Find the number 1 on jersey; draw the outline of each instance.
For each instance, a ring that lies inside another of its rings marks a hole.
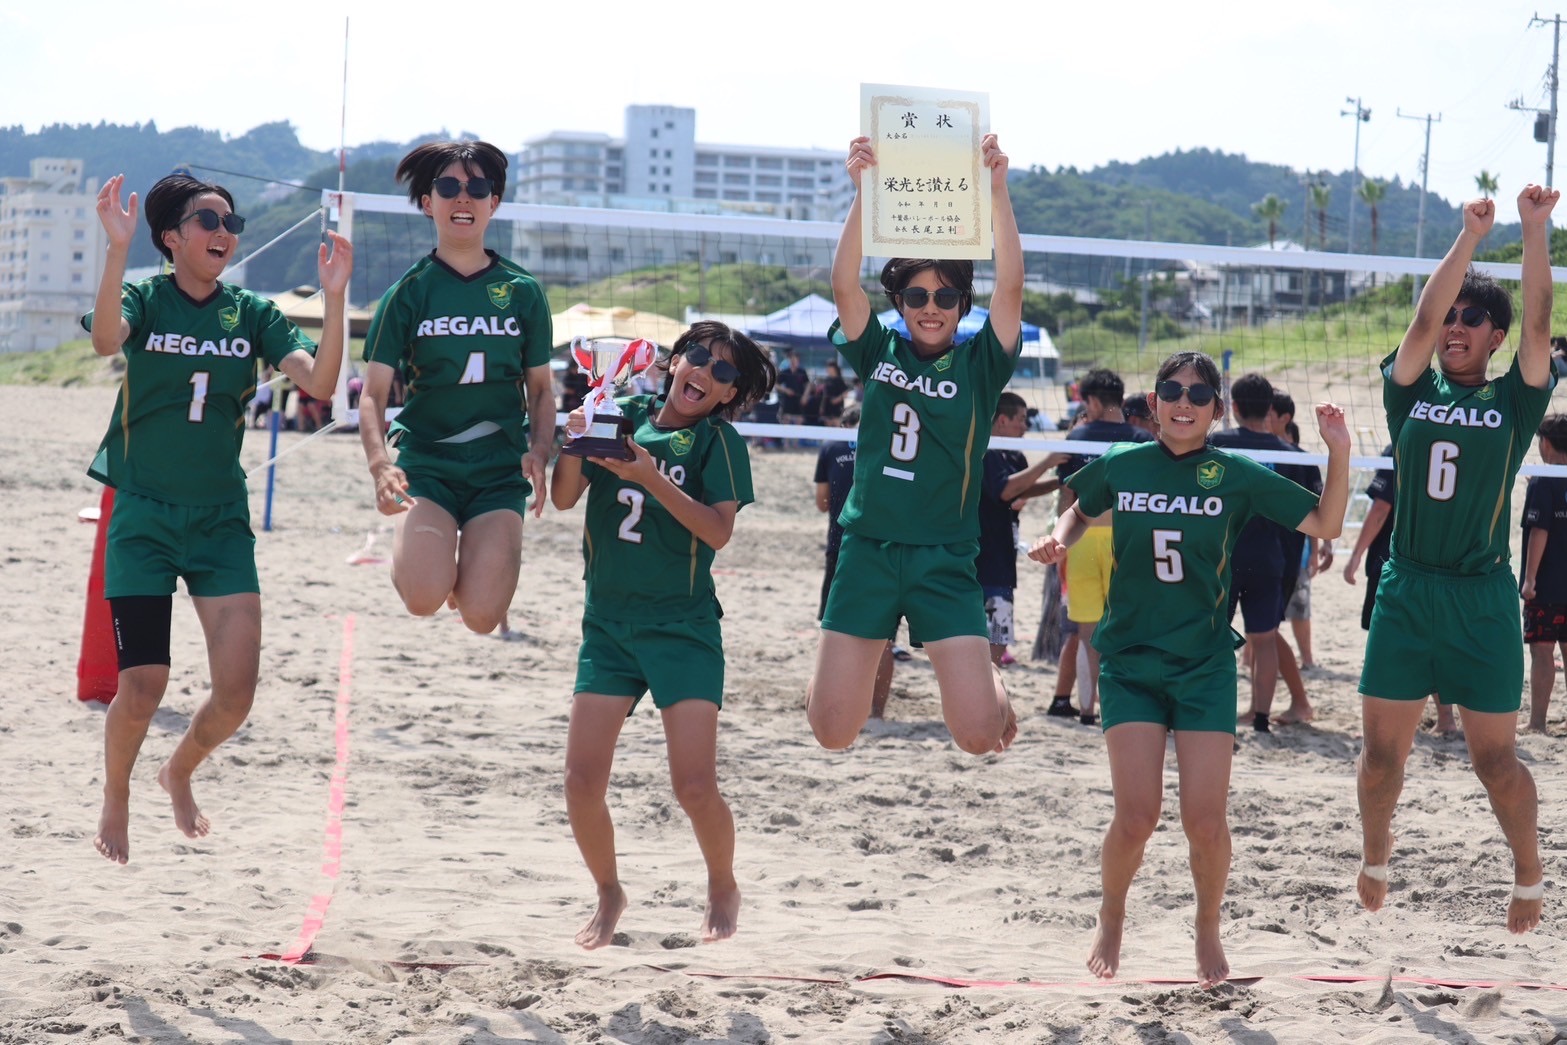
[[[210,372],[198,371],[191,374],[189,382],[193,387],[192,397],[188,411],[188,421],[195,423],[201,423],[204,419],[205,402],[208,392],[210,377]]]

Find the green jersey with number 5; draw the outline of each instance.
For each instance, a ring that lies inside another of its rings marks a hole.
[[[171,274],[122,285],[122,314],[131,331],[121,349],[127,364],[111,422],[87,474],[114,488],[172,504],[195,506],[226,504],[248,496],[239,455],[246,427],[246,407],[255,392],[259,360],[276,367],[295,349],[314,354],[315,346],[271,301],[231,284],[220,283],[211,297],[198,303],[178,288]],[[89,312],[81,324],[90,331],[94,317]]]
[[[988,319],[974,337],[931,359],[921,359],[908,340],[883,326],[874,312],[860,337],[850,342],[835,320],[828,336],[858,375],[864,387],[853,486],[839,521],[845,530],[871,539],[919,545],[936,545],[979,539],[978,507],[985,455],[995,406],[1015,367],[1022,340],[1009,348],[999,344]]]
[[[1231,553],[1241,529],[1258,514],[1294,530],[1319,502],[1317,496],[1262,464],[1209,446],[1175,457],[1160,443],[1118,444],[1071,476],[1065,484],[1077,493],[1079,509],[1091,518],[1113,509],[1111,528],[1114,564],[1104,616],[1093,634],[1093,646],[1104,655],[1135,646],[1149,646],[1187,657],[1233,648],[1229,611]]]
[[[1391,378],[1396,352],[1383,360],[1383,394],[1396,465],[1395,521],[1391,541],[1392,557],[1433,569],[1480,575],[1509,562],[1510,498],[1515,478],[1549,402],[1555,376],[1546,388],[1532,388],[1522,379],[1516,356],[1505,375],[1476,387],[1453,384],[1436,369],[1427,369],[1411,386],[1399,386]]]
[[[523,378],[526,369],[548,365],[552,349],[552,321],[545,293],[530,273],[490,250],[490,266],[470,276],[461,276],[432,253],[420,259],[383,295],[369,330],[364,349],[365,360],[404,368],[407,384],[407,402],[392,426],[428,442],[443,441],[488,421],[506,433],[520,455],[525,448],[524,423],[527,405]]]
[[[586,588],[584,612],[614,621],[657,622],[703,617],[719,612],[711,571],[715,550],[698,539],[640,484],[625,480],[587,459],[581,467],[589,483],[583,541]],[[662,428],[654,420],[659,400],[652,396],[638,396],[616,401],[635,428],[633,439],[651,454],[659,470],[692,499],[709,506],[732,500],[743,506],[754,499],[747,446],[743,437],[726,421],[709,417],[688,428]]]

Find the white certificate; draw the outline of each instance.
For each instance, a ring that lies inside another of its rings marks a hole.
[[[992,252],[990,172],[982,165],[981,140],[989,130],[988,94],[879,84],[861,84],[861,133],[869,138],[877,164],[863,173],[862,184],[862,253],[868,257],[897,257],[990,259]]]

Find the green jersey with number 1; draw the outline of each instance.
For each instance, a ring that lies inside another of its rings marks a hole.
[[[1209,447],[1174,457],[1161,442],[1116,445],[1070,477],[1066,484],[1077,493],[1079,509],[1091,518],[1112,509],[1112,546],[1114,561],[1105,614],[1095,631],[1092,645],[1104,655],[1135,646],[1149,646],[1189,658],[1233,648],[1229,611],[1231,553],[1240,532],[1250,518],[1258,514],[1293,530],[1319,502],[1315,495],[1256,461]]]
[[[1550,400],[1554,377],[1546,388],[1533,388],[1523,380],[1516,357],[1504,375],[1475,388],[1452,383],[1436,369],[1427,369],[1411,386],[1399,386],[1391,378],[1396,352],[1383,360],[1384,400],[1396,465],[1395,521],[1391,541],[1392,557],[1433,569],[1480,575],[1509,562],[1510,497],[1517,473]]]
[[[715,550],[697,538],[641,485],[621,478],[590,460],[583,461],[583,476],[590,481],[583,538],[586,588],[584,612],[610,620],[652,622],[691,619],[715,614],[719,611],[711,573]],[[660,400],[652,396],[640,396],[616,401],[635,428],[633,439],[650,453],[661,472],[690,497],[708,506],[734,500],[742,506],[754,500],[746,440],[726,421],[707,417],[688,428],[662,428],[654,422]]]
[[[316,346],[268,300],[234,285],[221,283],[208,299],[197,302],[178,288],[171,274],[122,285],[122,314],[131,331],[121,349],[127,363],[113,417],[88,474],[110,486],[171,504],[194,506],[226,504],[248,496],[239,455],[246,427],[246,407],[256,389],[258,359],[276,367],[295,349],[314,354]],[[94,316],[87,314],[81,322],[90,331]]]
[[[979,539],[978,507],[985,455],[995,406],[1015,367],[1022,339],[1009,348],[999,344],[988,319],[974,337],[931,359],[921,359],[907,339],[884,327],[873,312],[860,337],[850,342],[835,320],[828,337],[864,383],[853,487],[839,521],[845,530],[870,539],[920,545],[937,545]]]

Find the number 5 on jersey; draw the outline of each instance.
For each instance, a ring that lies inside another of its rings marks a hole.
[[[1156,579],[1166,583],[1181,583],[1184,579],[1184,567],[1181,553],[1177,546],[1184,537],[1181,530],[1156,529],[1152,531],[1153,553]]]

